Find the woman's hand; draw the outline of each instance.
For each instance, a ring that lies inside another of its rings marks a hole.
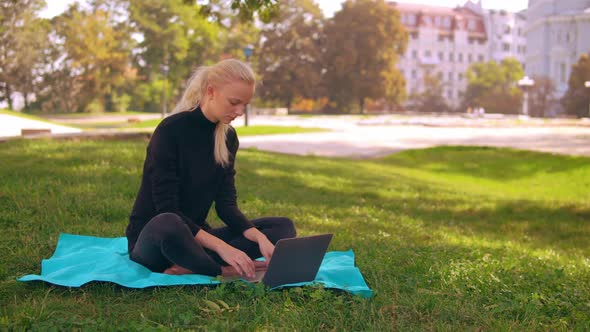
[[[264,236],[265,237],[258,242],[260,251],[261,253],[265,258],[267,263],[269,263],[274,251],[274,245]]]
[[[217,252],[222,259],[232,267],[234,268],[237,273],[241,275],[250,277],[254,277],[255,273],[255,264],[246,253],[228,244],[217,251]]]
[[[273,254],[274,250],[274,246],[262,232],[255,228],[250,228],[243,232],[243,235],[249,240],[258,243],[260,252],[265,258],[267,263],[269,262]]]

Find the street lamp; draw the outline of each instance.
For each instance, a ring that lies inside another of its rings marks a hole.
[[[590,89],[590,81],[585,81],[584,85],[585,85],[586,88]],[[589,103],[588,116],[590,119],[590,92],[589,95]]]
[[[249,44],[245,46],[244,45],[243,50],[244,54],[246,58],[246,60],[249,64],[249,60],[253,52],[253,46],[250,44]],[[247,106],[246,104],[245,115],[244,121],[245,120],[244,124],[247,128],[248,124],[248,115],[250,106],[249,104]]]
[[[528,94],[529,90],[534,84],[534,80],[533,80],[527,76],[525,76],[525,77],[518,81],[518,85],[523,89],[524,93],[524,97],[522,109],[522,112],[524,116],[528,116]]]
[[[167,87],[167,78],[169,71],[169,67],[166,61],[165,63],[161,64],[160,68],[162,73],[164,77],[164,83],[162,93],[162,117],[163,119],[166,115],[167,111],[167,95],[166,91]]]

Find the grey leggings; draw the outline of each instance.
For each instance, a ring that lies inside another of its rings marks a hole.
[[[188,227],[179,216],[173,213],[162,213],[151,219],[142,230],[130,255],[132,260],[143,265],[154,272],[162,272],[169,267],[175,264],[190,270],[197,274],[216,276],[221,274],[221,265],[227,265],[218,254],[200,245],[195,239]],[[294,225],[290,219],[281,217],[270,217],[252,220],[253,224],[274,244],[280,239],[285,238],[295,237],[296,233]],[[206,231],[232,246],[246,253],[250,258],[255,259],[262,256],[259,250],[258,244],[245,238],[242,234],[236,233],[227,227],[223,227]]]

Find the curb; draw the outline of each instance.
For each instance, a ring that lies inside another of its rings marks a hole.
[[[22,139],[26,140],[43,139],[68,140],[75,141],[90,139],[115,140],[125,139],[130,140],[141,139],[148,140],[152,137],[152,132],[84,132],[80,133],[56,134],[45,134],[18,136],[0,137],[0,144],[9,141]]]

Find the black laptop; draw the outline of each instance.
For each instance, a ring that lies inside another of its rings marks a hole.
[[[262,281],[268,287],[274,287],[287,284],[312,281],[316,278],[317,273],[332,238],[334,234],[324,234],[312,236],[281,239],[276,243],[272,258],[268,266],[266,271],[257,271],[255,278],[242,278],[251,282],[258,282]]]

